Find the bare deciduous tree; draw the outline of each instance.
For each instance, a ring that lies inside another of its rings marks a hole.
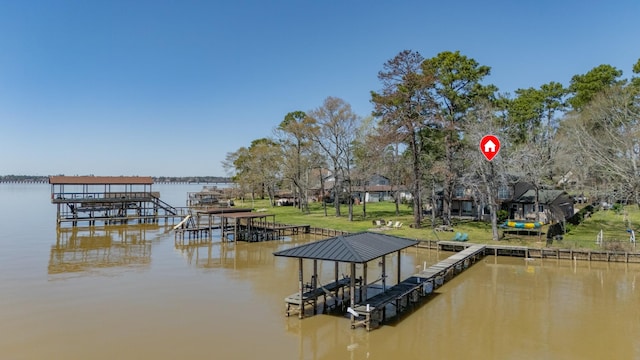
[[[360,119],[351,109],[350,105],[340,98],[328,97],[324,102],[322,106],[308,113],[309,117],[316,123],[316,131],[314,131],[314,139],[316,143],[326,156],[332,168],[334,179],[333,196],[336,216],[341,216],[340,209],[340,200],[344,198],[343,190],[346,185],[347,194],[351,194],[351,174],[354,156],[352,146]],[[347,200],[349,207],[349,220],[353,220],[353,206],[350,196]]]

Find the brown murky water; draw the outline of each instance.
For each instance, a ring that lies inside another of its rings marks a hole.
[[[0,185],[0,359],[165,359],[188,358],[234,359],[605,359],[640,359],[640,267],[636,265],[539,260],[488,257],[446,284],[427,302],[407,316],[371,332],[350,328],[347,318],[323,314],[303,319],[285,317],[283,298],[297,290],[297,260],[273,257],[272,252],[309,240],[305,239],[258,243],[175,245],[173,235],[166,227],[140,226],[55,231],[55,207],[49,203],[48,185]],[[448,254],[410,249],[402,254],[404,277]],[[192,186],[156,186],[166,201],[181,206]],[[333,263],[320,265],[320,282],[331,281]],[[368,278],[373,280],[379,273],[378,264],[370,264]]]

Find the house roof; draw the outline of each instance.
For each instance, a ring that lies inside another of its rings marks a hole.
[[[380,233],[368,232],[361,232],[353,234],[339,236],[303,245],[280,251],[274,253],[275,256],[291,257],[298,258],[333,261],[352,263],[365,263],[383,256],[406,248],[415,245],[418,241]]]
[[[137,176],[49,176],[49,184],[58,185],[149,185],[153,184],[153,177]]]
[[[538,197],[539,203],[544,204],[549,204],[556,200],[560,196],[566,192],[559,190],[552,190],[542,189],[538,191]],[[514,202],[521,203],[535,203],[536,193],[535,189],[530,189],[523,193],[521,196],[514,200]]]

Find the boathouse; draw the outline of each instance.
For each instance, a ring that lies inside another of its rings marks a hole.
[[[107,176],[51,176],[48,181],[51,186],[51,202],[57,206],[57,223],[71,222],[74,227],[81,221],[88,222],[90,226],[102,221],[103,225],[119,223],[128,223],[133,220],[142,223],[157,223],[159,219],[171,220],[185,215],[179,214],[179,210],[160,200],[160,194],[152,190],[153,181],[152,177],[124,176],[115,177]]]
[[[432,294],[434,290],[464,270],[484,256],[485,245],[462,245],[463,250],[415,274],[403,279],[401,272],[401,251],[418,243],[418,241],[372,232],[361,232],[327,239],[276,252],[275,256],[293,257],[299,260],[298,292],[285,298],[287,316],[298,312],[299,318],[303,319],[306,305],[311,305],[315,315],[319,298],[323,298],[323,308],[327,309],[327,298],[331,297],[336,308],[340,302],[350,315],[351,327],[364,326],[367,330],[371,330],[387,320],[390,314],[397,316]],[[317,260],[335,262],[335,280],[328,284],[318,283]],[[395,284],[387,286],[386,256],[397,251],[397,277]],[[369,283],[367,277],[367,263],[380,258],[381,277]],[[304,282],[303,259],[313,259],[313,274],[310,282]],[[339,278],[337,264],[341,262],[350,264],[350,275]],[[370,285],[381,280],[382,284],[380,289],[369,294],[367,290]],[[362,264],[362,273],[359,278],[356,272],[356,264]],[[350,294],[345,303],[344,298],[345,290]]]
[[[312,305],[315,315],[318,299],[323,296],[325,307],[327,296],[337,298],[341,290],[343,301],[346,289],[350,295],[347,305],[354,304],[360,299],[367,299],[367,286],[369,285],[367,277],[367,263],[380,258],[382,288],[386,289],[386,256],[397,252],[397,283],[401,282],[401,250],[417,245],[417,241],[379,233],[369,232],[362,232],[353,234],[338,236],[280,251],[273,253],[277,256],[297,258],[299,262],[299,277],[298,292],[285,298],[287,308],[286,316],[296,313],[303,319],[306,305]],[[318,283],[317,261],[329,261],[335,263],[334,281],[327,284]],[[303,271],[303,263],[304,259],[313,260],[313,273],[309,281],[305,283]],[[350,267],[350,275],[339,278],[339,263],[348,263]],[[362,264],[362,272],[359,277],[356,271],[356,264]],[[351,314],[352,324],[355,320],[354,314]],[[355,293],[359,293],[358,300]]]

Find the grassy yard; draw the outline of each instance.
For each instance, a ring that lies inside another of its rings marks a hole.
[[[599,232],[602,231],[605,242],[618,242],[622,245],[629,246],[630,233],[626,230],[633,229],[637,234],[640,229],[640,209],[634,205],[624,207],[621,211],[607,210],[596,211],[593,215],[578,226],[571,227],[569,232],[564,237],[563,242],[565,247],[596,248],[596,238]]]
[[[396,217],[394,204],[389,202],[366,203],[367,217],[362,217],[363,205],[354,205],[354,214],[353,221],[348,221],[348,209],[346,205],[342,205],[341,209],[342,217],[335,217],[335,210],[332,205],[327,205],[327,216],[325,216],[321,203],[312,203],[310,207],[311,213],[307,215],[303,214],[297,209],[291,206],[279,207],[271,207],[267,200],[236,202],[236,206],[252,207],[254,209],[263,209],[266,213],[275,214],[276,222],[290,224],[307,224],[315,227],[335,229],[354,232],[371,230],[413,239],[424,240],[451,240],[457,232],[468,233],[469,242],[478,243],[493,243],[490,224],[484,222],[472,221],[454,220],[453,232],[434,232],[429,216],[424,220],[419,230],[409,227],[413,222],[412,209],[406,205],[400,205],[400,214]],[[595,243],[597,235],[602,228],[605,241],[618,241],[627,247],[629,243],[626,218],[634,230],[640,230],[640,209],[636,206],[628,206],[618,213],[612,210],[598,211],[578,226],[573,226],[561,241],[555,241],[552,246],[558,247],[587,248],[598,248]],[[536,233],[526,234],[500,231],[501,243],[513,245],[524,245],[532,247],[546,247],[546,225],[541,229],[540,236]],[[387,228],[378,228],[372,222],[379,219],[404,223],[400,229]]]
[[[342,205],[341,210],[342,217],[335,217],[335,209],[331,206],[327,206],[327,216],[325,216],[321,203],[312,203],[310,207],[311,213],[307,215],[303,214],[297,209],[291,206],[281,207],[271,207],[267,201],[261,200],[253,202],[236,203],[237,206],[248,206],[257,209],[262,209],[269,213],[276,214],[276,222],[291,224],[307,224],[315,227],[336,229],[354,232],[372,230],[409,238],[423,240],[449,240],[453,238],[456,232],[467,233],[471,242],[485,243],[491,241],[491,228],[489,224],[475,221],[454,221],[453,232],[435,232],[428,217],[424,220],[420,229],[416,229],[409,227],[413,222],[412,209],[406,205],[400,205],[400,214],[396,217],[394,204],[389,202],[367,203],[366,207],[367,213],[366,219],[362,216],[363,205],[354,205],[354,217],[352,222],[348,221],[348,209],[346,205]],[[399,222],[403,224],[401,228],[395,229],[377,228],[372,222],[381,219],[387,221]],[[522,243],[521,238],[512,236],[507,239],[507,242]]]

